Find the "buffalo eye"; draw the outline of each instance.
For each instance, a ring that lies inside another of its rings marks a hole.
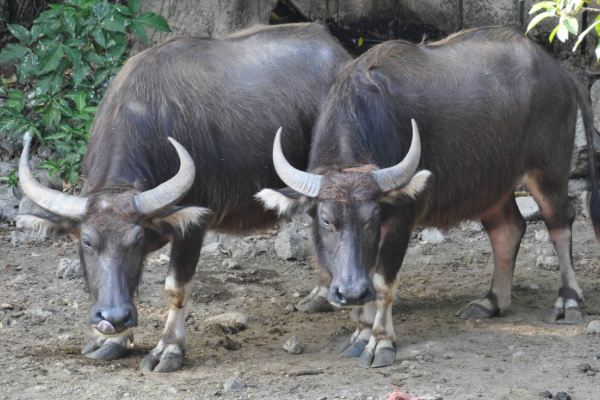
[[[137,236],[135,240],[135,244],[136,246],[140,246],[142,244],[143,240],[143,234],[142,236],[141,234]]]
[[[83,244],[85,248],[90,249],[91,249],[91,244],[89,240],[87,238],[83,237],[82,240],[82,244]]]
[[[324,217],[322,217],[321,220],[322,224],[327,227],[331,226],[330,225],[330,222]]]

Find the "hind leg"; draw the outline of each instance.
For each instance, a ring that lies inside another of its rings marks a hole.
[[[457,315],[464,319],[473,318],[489,318],[503,314],[511,302],[511,296],[512,282],[516,258],[522,237],[526,228],[526,223],[519,211],[514,197],[511,196],[485,213],[481,219],[483,225],[489,237],[492,246],[494,263],[494,268],[491,289],[483,299],[469,303],[458,311]]]
[[[544,322],[553,323],[560,319],[565,323],[576,323],[582,321],[582,313],[581,306],[583,302],[583,294],[577,283],[573,267],[572,252],[572,226],[575,216],[575,211],[567,195],[567,179],[562,182],[546,178],[529,176],[526,180],[526,184],[539,207],[544,221],[549,233],[558,258],[561,278],[561,286],[559,290],[558,297],[554,305],[547,313],[544,318]]]

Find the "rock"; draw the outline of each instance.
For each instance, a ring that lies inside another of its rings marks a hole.
[[[18,155],[22,148],[22,144],[19,139],[11,134],[2,134],[0,137],[0,149],[5,151],[8,154],[9,158],[13,158]]]
[[[234,326],[237,324],[241,324],[247,327],[248,321],[248,315],[238,312],[231,312],[208,318],[205,321],[208,325],[213,324],[219,324],[225,326]]]
[[[530,195],[526,197],[517,197],[516,202],[521,213],[525,220],[529,221],[536,220],[540,220],[541,216],[538,205]]]
[[[572,400],[571,396],[565,392],[557,392],[554,398],[557,400]]]
[[[285,308],[286,311],[294,312],[296,309],[294,305],[292,304],[288,304]]]
[[[221,254],[221,247],[220,243],[216,242],[214,242],[209,244],[202,247],[201,252],[202,255],[211,255],[215,256]]]
[[[553,395],[547,390],[545,391],[540,393],[540,396],[543,398],[552,399],[553,397]]]
[[[571,179],[570,181],[569,179],[568,189],[568,193],[569,197],[574,198],[575,198],[579,197],[582,191],[586,190],[587,186],[587,181],[584,179]]]
[[[588,171],[587,152],[587,146],[584,127],[580,111],[578,109],[578,112],[573,152],[571,163],[571,176],[573,178],[586,176]],[[598,140],[597,135],[593,135],[595,148],[595,158],[598,162],[599,158],[598,155],[600,140]],[[598,117],[596,114],[598,111],[598,98],[593,103],[595,117],[595,122]],[[593,124],[597,126],[596,122]]]
[[[600,320],[592,320],[587,326],[584,331],[585,334],[596,334],[600,333]]]
[[[0,162],[0,176],[4,176],[9,175],[14,169],[15,171],[15,167],[13,164],[6,162]]]
[[[64,279],[73,279],[77,277],[83,277],[83,271],[78,261],[76,262],[68,258],[62,258],[59,263],[59,266],[55,274],[57,278]]]
[[[302,235],[296,232],[286,230],[280,232],[275,240],[274,247],[276,254],[281,258],[285,260],[305,260],[310,256],[311,252],[309,241]]]
[[[553,271],[555,271],[559,270],[558,257],[554,256],[547,256],[541,255],[537,257],[536,262],[536,267],[542,269]]]
[[[11,218],[17,214],[20,199],[15,196],[13,189],[4,184],[0,184],[0,220],[4,219]]]
[[[477,233],[483,231],[483,227],[481,223],[477,221],[463,221],[460,225],[460,229],[464,231],[467,231],[473,233]]]
[[[40,145],[37,150],[37,153],[40,158],[48,160],[52,156],[53,152],[51,149],[44,145]]]
[[[585,373],[593,369],[592,368],[590,365],[591,364],[583,363],[578,365],[578,371],[582,373]]]
[[[29,243],[34,242],[36,243],[44,241],[47,236],[41,236],[34,233],[15,231],[11,231],[11,242],[14,246],[18,243]]]
[[[28,197],[24,195],[19,203],[18,215],[29,214],[34,214],[42,216],[50,216],[51,214],[47,212],[38,206]]]
[[[547,230],[540,230],[535,233],[535,238],[537,241],[546,242],[550,240],[550,236]]]
[[[302,353],[301,341],[300,340],[297,336],[292,336],[291,338],[287,340],[285,344],[283,345],[283,349],[289,353],[294,354],[298,354]]]
[[[238,390],[243,388],[247,386],[246,385],[245,383],[241,381],[237,381],[233,379],[230,379],[226,380],[223,386],[224,390],[227,391]]]
[[[427,228],[422,231],[421,238],[421,240],[430,243],[442,243],[446,241],[446,239],[441,231],[440,231],[436,228]]]
[[[582,213],[586,218],[590,219],[589,206],[588,195],[588,191],[583,191],[580,196],[579,198],[582,204]]]
[[[225,259],[223,262],[223,266],[227,268],[228,269],[234,270],[238,270],[242,268],[241,267],[240,264],[236,261],[232,259]]]
[[[206,233],[203,240],[203,246],[206,246],[213,243],[218,243],[219,241],[219,234],[213,231],[210,231]]]
[[[253,243],[247,242],[240,238],[235,236],[227,235],[220,235],[221,247],[226,251],[230,252],[232,258],[236,260],[242,260],[249,259],[255,257],[258,253]]]

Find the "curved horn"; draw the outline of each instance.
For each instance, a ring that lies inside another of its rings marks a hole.
[[[419,164],[421,152],[421,146],[418,128],[415,120],[411,119],[413,134],[410,148],[404,159],[398,164],[392,167],[379,170],[373,172],[372,175],[382,192],[386,192],[398,188],[402,187],[408,183],[417,170]]]
[[[77,219],[84,213],[87,203],[87,198],[66,194],[60,191],[51,189],[39,183],[33,175],[28,162],[30,148],[33,137],[27,140],[20,159],[19,168],[19,181],[23,191],[35,204],[51,213],[68,218]]]
[[[301,171],[296,169],[288,162],[283,154],[281,144],[281,136],[282,128],[280,127],[276,135],[273,150],[273,160],[276,172],[283,182],[291,188],[304,195],[311,197],[316,197],[320,188],[322,176]]]
[[[173,138],[169,137],[168,139],[175,148],[178,154],[180,161],[180,168],[177,174],[172,178],[153,189],[141,193],[135,196],[134,199],[137,209],[143,214],[147,216],[154,215],[170,207],[178,202],[185,196],[192,186],[195,178],[195,170],[194,161],[184,147]]]

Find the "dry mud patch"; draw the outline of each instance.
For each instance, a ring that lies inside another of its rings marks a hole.
[[[551,244],[535,239],[535,232],[544,229],[542,222],[529,223],[527,234],[522,244],[515,273],[513,303],[507,315],[489,320],[459,320],[453,313],[467,302],[483,296],[488,290],[492,271],[491,250],[484,232],[454,229],[446,233],[447,242],[438,244],[421,243],[415,235],[403,268],[393,318],[400,348],[395,365],[369,370],[358,368],[355,359],[340,357],[334,350],[354,329],[347,310],[315,315],[286,310],[314,287],[317,281],[309,262],[284,262],[269,253],[240,263],[240,269],[230,270],[222,265],[225,255],[202,257],[187,314],[188,351],[182,370],[171,374],[143,373],[137,368],[146,353],[157,344],[167,315],[163,289],[167,261],[158,257],[165,249],[148,258],[136,303],[141,325],[135,330],[135,344],[127,357],[116,361],[91,361],[79,353],[90,338],[84,326],[90,304],[83,279],[59,279],[54,274],[62,257],[78,258],[73,244],[60,242],[14,246],[0,237],[0,304],[9,304],[15,308],[0,310],[0,399],[199,399],[210,398],[235,399],[379,399],[391,393],[394,385],[414,396],[435,399],[540,399],[540,391],[567,392],[575,400],[600,400],[600,374],[579,372],[581,363],[600,370],[600,335],[587,335],[582,332],[589,322],[600,318],[600,249],[587,219],[578,219],[574,227],[574,254],[577,277],[586,297],[585,320],[580,325],[550,325],[542,322],[543,315],[554,302],[559,286],[559,272],[535,268],[535,260]],[[228,335],[230,351],[224,347],[224,335],[205,323],[206,318],[234,311],[249,315],[248,329]],[[293,334],[300,338],[304,352],[298,355],[287,354],[281,347]],[[241,390],[225,391],[222,384],[230,378],[246,383]],[[323,370],[322,374],[299,377],[284,374],[306,369]]]

